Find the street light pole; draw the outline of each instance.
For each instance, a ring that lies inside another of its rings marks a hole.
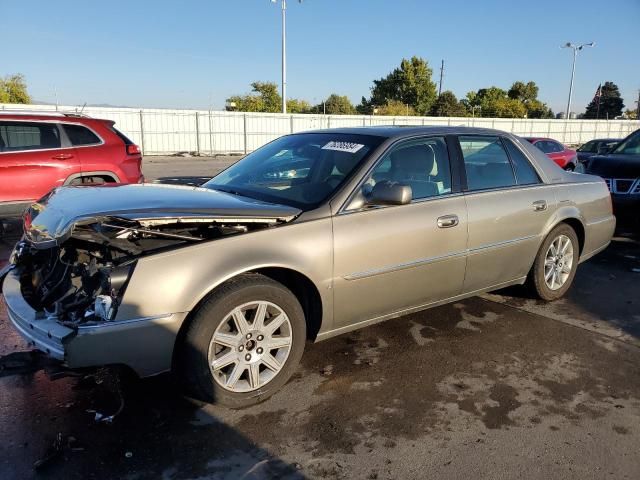
[[[282,113],[286,115],[287,108],[286,85],[286,0],[281,0],[282,8],[282,63],[282,75]]]
[[[573,48],[573,58],[571,79],[570,86],[569,94],[566,112],[566,119],[570,119],[570,113],[573,87],[574,83],[575,69],[578,51],[580,51],[585,47],[591,47],[595,46],[595,42],[591,42],[587,44],[575,45],[569,42],[568,42],[560,48]]]
[[[282,98],[282,113],[287,113],[287,108],[286,104],[287,100],[286,89],[286,0],[281,0],[281,19],[282,23],[281,44],[281,52],[282,74],[281,72],[282,80],[281,94]],[[278,0],[271,0],[272,3],[277,3]],[[299,3],[302,3],[302,0],[298,0]]]

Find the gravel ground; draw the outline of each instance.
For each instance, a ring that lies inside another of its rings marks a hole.
[[[569,297],[549,305],[531,299],[523,289],[515,288],[414,314],[315,344],[308,344],[299,370],[283,390],[258,406],[236,411],[192,402],[180,396],[168,376],[139,381],[109,371],[92,378],[68,378],[52,381],[42,372],[0,377],[0,478],[123,478],[130,479],[243,478],[250,479],[283,478],[458,479],[464,477],[495,479],[527,478],[602,479],[640,478],[640,272],[640,239],[631,235],[619,236],[605,252],[580,267]],[[203,175],[228,164],[229,159],[172,158],[144,160],[146,176]],[[8,323],[5,311],[0,307],[0,356],[26,348]],[[33,462],[43,457],[59,433],[63,438],[60,456],[36,474]],[[120,390],[125,408],[112,424],[96,423],[91,410],[113,413],[119,405]],[[0,265],[7,259],[11,236],[0,247]]]

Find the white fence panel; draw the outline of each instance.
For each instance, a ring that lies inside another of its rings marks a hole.
[[[54,111],[83,113],[93,117],[114,120],[118,128],[142,148],[145,155],[162,155],[186,152],[202,155],[240,153],[247,153],[280,136],[291,133],[323,128],[400,125],[469,126],[500,129],[522,136],[550,137],[570,145],[576,145],[598,137],[621,138],[640,128],[640,121],[618,120],[566,120],[483,118],[464,117],[460,118],[396,116],[278,114],[193,110],[149,109],[105,107],[92,107],[82,108],[73,106],[0,104],[0,110],[29,110],[50,112]]]

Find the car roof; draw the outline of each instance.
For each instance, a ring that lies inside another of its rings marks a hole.
[[[553,141],[559,143],[558,141],[551,138],[545,137],[522,137],[528,141],[532,142],[535,141]]]
[[[54,112],[56,111],[46,112],[25,111],[17,110],[13,111],[7,110],[0,110],[0,120],[11,120],[34,121],[57,121],[75,123],[100,122],[115,123],[111,120],[94,118],[86,115],[72,112]]]
[[[445,135],[486,134],[487,135],[511,135],[507,132],[494,129],[474,127],[458,126],[413,126],[409,125],[395,126],[388,125],[384,126],[344,127],[306,131],[298,133],[338,133],[358,135],[368,135],[386,138],[397,138],[408,137],[427,134],[432,135],[438,134]]]

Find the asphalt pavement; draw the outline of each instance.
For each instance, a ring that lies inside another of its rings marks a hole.
[[[568,297],[548,305],[533,299],[519,287],[409,315],[316,344],[308,344],[300,368],[283,390],[258,406],[236,411],[194,402],[181,396],[168,375],[139,381],[122,372],[100,371],[95,375],[50,380],[42,370],[0,377],[0,478],[249,479],[278,478],[458,479],[463,477],[495,479],[529,478],[598,479],[640,478],[640,236],[621,233],[606,251],[580,267]],[[171,159],[146,162],[148,176],[201,175],[224,166],[221,159],[181,159],[178,168]],[[0,356],[24,350],[25,345],[8,324],[6,313],[0,306]],[[16,239],[10,234],[0,242],[0,264],[7,259],[9,245]],[[118,413],[112,421],[95,421]]]

